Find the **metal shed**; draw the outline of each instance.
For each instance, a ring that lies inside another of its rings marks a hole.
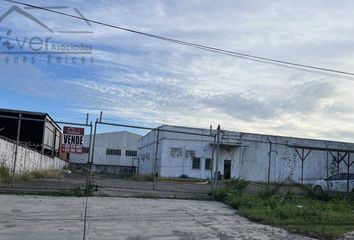
[[[53,156],[58,156],[59,152],[60,145],[61,129],[55,122],[47,113],[27,111],[20,110],[6,109],[0,109],[0,136],[10,140],[16,141],[17,137],[20,143],[29,147],[30,148],[45,154]]]

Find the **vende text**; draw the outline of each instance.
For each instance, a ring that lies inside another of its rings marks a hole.
[[[70,144],[79,145],[83,145],[83,136],[75,135],[64,135],[64,144]]]

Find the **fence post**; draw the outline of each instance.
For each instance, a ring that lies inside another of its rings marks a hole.
[[[90,134],[88,148],[89,146],[88,159],[87,158],[88,165],[87,182],[88,186],[87,187],[89,188],[91,184],[92,167],[92,160],[91,153],[92,145],[91,147],[92,135],[92,122],[90,122]],[[88,125],[88,122],[85,124]]]
[[[29,146],[26,146],[24,150],[24,157],[23,166],[23,170],[26,171],[26,164],[27,152],[28,148],[27,147]]]
[[[57,133],[57,129],[54,127],[53,137],[52,146],[52,155],[51,153],[52,157],[53,159],[55,156],[55,148],[57,143],[56,140]]]
[[[350,175],[349,177],[350,172],[350,168],[352,163],[351,164],[350,156],[350,152],[348,152],[347,165],[346,163],[347,167],[347,193],[349,193],[349,189]],[[345,163],[345,160],[344,161]]]
[[[17,164],[18,152],[18,148],[20,137],[20,132],[21,134],[20,128],[21,130],[21,124],[22,114],[19,114],[17,130],[16,142],[15,149],[13,166],[12,177],[12,186],[14,186],[15,182],[16,165]]]
[[[304,149],[302,149],[302,153],[301,164],[301,184],[303,184],[304,169]]]
[[[214,190],[217,190],[218,184],[219,169],[220,145],[220,125],[218,125],[216,139],[216,152],[215,165],[214,182]]]
[[[159,136],[159,128],[157,128],[157,135],[156,142],[155,157],[154,167],[153,171],[154,175],[153,186],[153,190],[155,190],[155,183],[157,176],[158,175],[157,170],[158,152]]]
[[[140,161],[139,155],[136,159],[137,161],[137,166],[135,175],[139,175]]]
[[[93,164],[94,158],[95,143],[96,133],[97,129],[98,119],[96,119],[94,127],[94,131],[92,139],[92,143],[91,144],[91,139],[89,145],[90,145],[89,156],[90,158],[89,163],[90,161],[92,165]],[[91,133],[92,131],[92,123],[91,125]],[[90,155],[91,152],[91,157]],[[92,146],[92,150],[91,148]]]
[[[327,162],[326,169],[327,167],[326,171],[327,169],[326,174],[326,179],[329,175],[329,162],[328,164],[329,157],[328,150],[326,151],[327,155]]]
[[[213,145],[211,158],[210,168],[210,172],[211,186],[211,190],[215,189],[214,188],[214,178],[213,174],[214,162],[215,162],[214,157],[215,150],[216,140],[216,135],[214,135]]]
[[[272,143],[268,137],[267,136],[268,143],[269,141],[269,146],[268,161],[268,170],[267,185],[267,192],[269,192],[270,188],[270,181],[271,167],[272,147]]]

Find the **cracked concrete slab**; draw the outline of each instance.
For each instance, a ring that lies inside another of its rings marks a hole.
[[[237,215],[234,210],[222,203],[213,201],[203,201],[164,199],[159,199],[96,197],[90,197],[88,201],[87,239],[98,240],[107,239],[141,240],[164,239],[179,240],[220,239],[227,240],[236,239],[259,240],[309,240],[309,238],[289,233],[282,229],[251,222],[244,218]],[[84,213],[85,198],[71,197],[24,196],[0,195],[0,239],[9,240],[25,239],[29,240],[48,239],[83,239]]]

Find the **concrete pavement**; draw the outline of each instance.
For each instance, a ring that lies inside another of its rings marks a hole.
[[[231,239],[278,240],[304,240],[310,238],[289,234],[284,230],[251,222],[246,219],[235,214],[234,210],[222,203],[213,201],[201,201],[166,199],[120,198],[106,197],[108,198],[92,197],[88,200],[88,210],[87,239],[99,240],[120,239],[132,240],[155,239],[187,240],[198,239],[222,239],[227,240]],[[72,239],[83,239],[83,219],[85,198],[71,197],[23,196],[0,195],[0,239],[9,240],[22,239],[31,240],[52,239],[57,240]]]

